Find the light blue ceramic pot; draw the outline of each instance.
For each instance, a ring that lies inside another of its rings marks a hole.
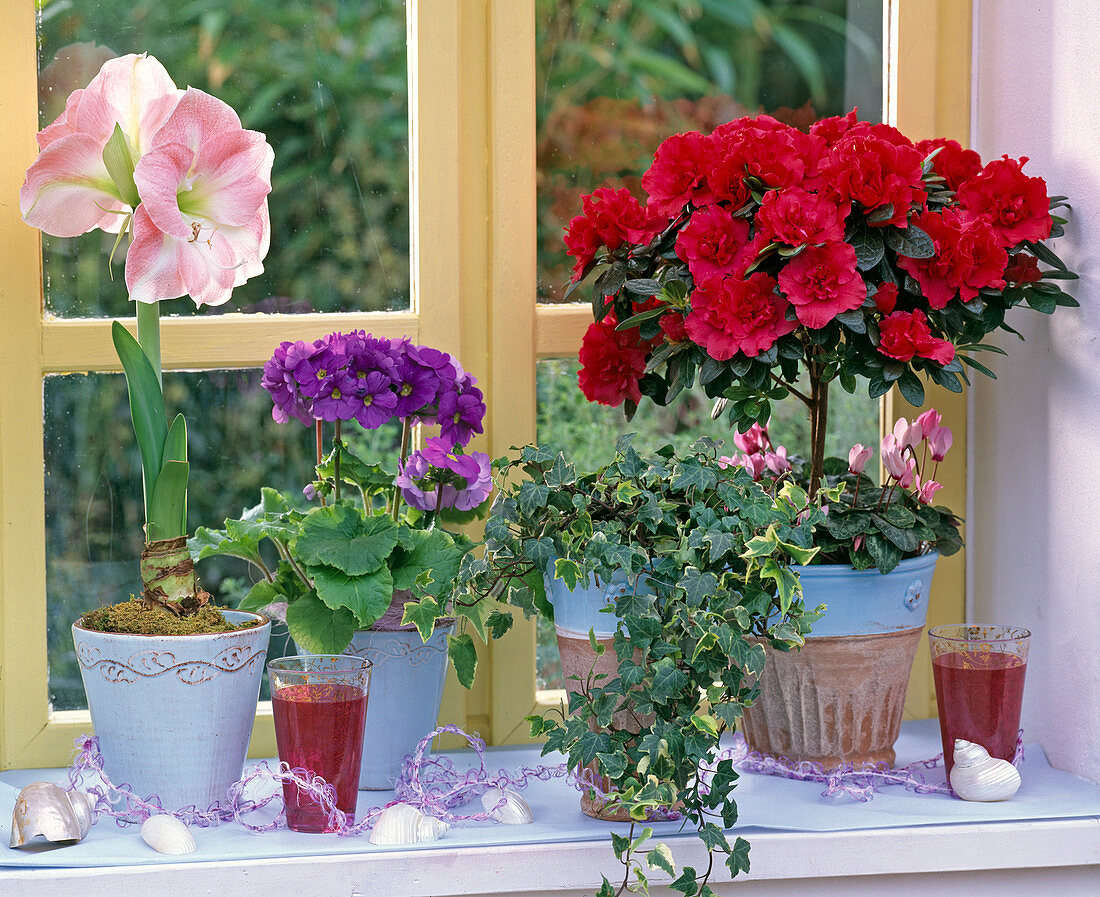
[[[822,565],[794,566],[790,568],[800,576],[806,608],[812,609],[823,603],[829,608],[820,620],[813,624],[811,637],[858,635],[893,632],[923,626],[926,620],[932,577],[940,554],[934,552],[901,561],[891,573],[884,575],[876,569],[857,571],[845,565]]]
[[[621,570],[616,571],[609,582],[598,582],[594,576],[589,577],[586,585],[579,584],[571,590],[565,580],[553,576],[553,560],[543,575],[548,600],[553,607],[555,628],[559,634],[569,638],[587,639],[589,631],[593,629],[597,639],[606,639],[614,636],[617,622],[614,612],[604,608],[613,608],[615,600],[629,591],[641,575],[628,576],[626,572]],[[652,589],[642,581],[638,581],[637,586],[639,594],[653,594]]]
[[[405,756],[413,751],[420,740],[437,726],[447,665],[447,637],[453,630],[453,625],[438,626],[425,644],[417,630],[380,631],[370,630],[357,631],[345,653],[360,655],[373,663],[364,730],[364,745],[359,786],[361,790],[391,790],[400,774]]]
[[[240,778],[252,729],[271,628],[270,622],[258,614],[239,611],[221,611],[230,622],[263,621],[261,626],[226,633],[167,636],[95,632],[75,623],[72,632],[92,721],[107,775],[115,785],[127,784],[139,797],[158,796],[168,811],[193,806],[201,810],[224,798],[227,787]]]

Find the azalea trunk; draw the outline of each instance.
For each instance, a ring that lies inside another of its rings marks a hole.
[[[828,394],[829,382],[823,378],[821,365],[812,361],[809,366],[810,392],[809,410],[810,414],[811,467],[810,472],[810,496],[816,495],[823,476],[828,412]]]

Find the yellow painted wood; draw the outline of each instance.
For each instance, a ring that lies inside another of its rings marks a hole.
[[[164,317],[161,322],[162,362],[164,370],[194,370],[216,368],[261,368],[277,346],[286,339],[311,341],[334,331],[362,329],[381,337],[396,338],[407,336],[415,340],[419,339],[417,315],[411,313],[376,312],[312,315],[235,313],[192,317]],[[122,370],[110,337],[111,319],[53,319],[43,322],[41,337],[41,365],[45,373],[63,373]],[[136,336],[135,318],[127,318],[120,321]]]
[[[34,3],[30,0],[0,4],[0,116],[6,133],[0,158],[0,318],[5,325],[0,347],[0,528],[0,767],[10,767],[17,757],[40,766],[58,761],[63,755],[36,753],[48,724],[47,709],[43,465],[43,418],[41,404],[39,346],[41,275],[38,233],[21,222],[17,196],[26,168],[36,157],[37,112]]]
[[[967,145],[969,139],[970,99],[971,0],[892,0],[889,5],[890,29],[888,120],[913,140],[946,136]],[[943,415],[943,423],[953,428],[954,447],[936,474],[945,487],[937,496],[937,503],[960,511],[966,507],[967,412],[965,394],[954,394],[926,382],[926,403],[916,410],[894,391],[887,396],[883,427],[886,431],[899,415],[910,419],[929,407],[936,407]],[[965,549],[954,556],[940,561],[933,581],[928,626],[965,621]],[[914,664],[905,708],[906,718],[925,718],[937,715],[928,645],[922,642]]]
[[[579,304],[570,303],[554,305],[537,305],[536,310],[536,353],[539,358],[547,358],[575,356],[579,349],[583,335],[593,319],[591,305],[587,303]]]

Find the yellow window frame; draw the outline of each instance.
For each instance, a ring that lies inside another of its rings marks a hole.
[[[337,328],[363,328],[384,336],[403,335],[455,352],[484,385],[490,410],[480,447],[495,457],[535,437],[535,359],[574,355],[589,319],[584,306],[535,306],[535,28],[533,4],[504,0],[408,0],[412,193],[412,303],[410,312],[291,316],[233,315],[164,321],[163,354],[166,370],[259,367],[281,339],[312,339]],[[0,768],[67,764],[75,737],[91,730],[86,711],[49,711],[46,672],[46,625],[41,378],[50,373],[118,370],[104,321],[59,320],[43,315],[39,235],[20,221],[16,197],[26,169],[35,157],[37,121],[35,0],[0,4],[0,118],[6,139],[0,169],[0,311],[6,326],[0,368],[0,731]],[[945,134],[966,142],[969,120],[970,0],[888,0],[890,97],[887,118],[915,138]],[[535,627],[520,618],[510,636],[483,650],[477,681],[469,693],[448,680],[443,715],[497,743],[526,740],[525,715],[547,707],[547,696],[535,693]],[[938,575],[930,622],[963,619],[963,561],[950,559]],[[956,457],[965,457],[965,400],[937,395],[934,400],[957,433]],[[930,674],[917,663],[907,709],[915,717],[932,713]],[[274,754],[270,709],[261,706],[251,748],[253,756]],[[957,508],[965,503],[965,472],[957,463],[943,500]]]

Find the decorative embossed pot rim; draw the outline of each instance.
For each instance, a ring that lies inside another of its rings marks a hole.
[[[78,629],[83,632],[92,633],[98,636],[126,638],[145,638],[170,641],[178,639],[183,641],[204,638],[231,636],[270,624],[269,618],[256,612],[237,610],[218,607],[217,609],[229,622],[236,623],[247,622],[250,618],[254,623],[250,627],[222,632],[171,634],[114,632],[88,628],[82,625],[84,618],[83,614],[72,624],[73,630]]]

